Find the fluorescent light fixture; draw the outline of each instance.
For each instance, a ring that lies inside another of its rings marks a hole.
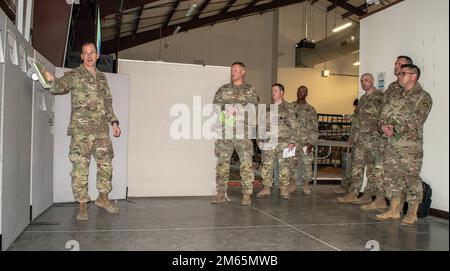
[[[173,33],[173,35],[175,35],[180,31],[181,27],[179,26],[177,26]]]
[[[360,64],[360,62],[358,61],[356,62],[355,63],[354,61],[353,66],[359,66]]]
[[[352,24],[352,22],[348,22],[348,23],[342,25],[334,28],[332,31],[335,33],[347,28],[351,26]]]
[[[188,11],[187,10],[186,17],[187,17],[191,16],[196,8],[197,6],[197,4],[193,3],[195,4],[192,4]]]

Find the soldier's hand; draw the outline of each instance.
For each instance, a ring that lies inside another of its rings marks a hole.
[[[311,153],[313,146],[312,144],[308,143],[304,146],[307,146],[307,151],[306,149],[307,154]]]
[[[113,133],[114,137],[119,137],[121,133],[121,129],[120,129],[118,124],[116,123],[114,123],[113,126]]]
[[[44,75],[46,80],[51,82],[55,81],[55,76],[49,72],[48,71],[44,71]]]
[[[383,132],[386,136],[391,137],[394,135],[394,130],[393,132],[394,127],[391,125],[383,125],[381,128]]]

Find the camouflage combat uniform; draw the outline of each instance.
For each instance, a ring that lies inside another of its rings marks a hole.
[[[419,83],[417,83],[411,90],[406,91],[401,88],[397,88],[393,90],[387,102],[383,108],[378,125],[379,130],[384,125],[394,125],[395,136],[388,138],[385,153],[384,175],[386,195],[388,199],[399,199],[405,192],[407,196],[406,201],[409,203],[421,203],[423,195],[422,181],[420,175],[423,159],[423,126],[432,107],[432,97],[423,89]]]
[[[216,169],[216,190],[219,191],[226,192],[228,187],[230,164],[230,160],[235,149],[240,159],[240,171],[242,188],[243,192],[251,194],[253,190],[253,184],[254,176],[252,164],[253,150],[253,141],[247,137],[243,139],[237,139],[234,136],[233,139],[217,139],[215,143],[215,154],[218,159]],[[259,100],[254,87],[249,84],[245,83],[239,86],[234,86],[231,82],[219,88],[215,95],[213,103],[220,106],[222,110],[225,110],[225,105],[230,104],[238,104],[245,106],[248,104],[253,104],[257,106]],[[248,123],[245,121],[244,129],[247,131]],[[225,125],[223,131],[225,130]]]
[[[301,171],[301,178],[303,182],[310,182],[313,177],[312,167],[311,165],[314,159],[314,155],[312,150],[309,154],[305,155],[303,148],[307,143],[311,144],[313,146],[315,145],[318,138],[318,122],[317,113],[314,107],[307,103],[301,104],[294,102],[292,105],[298,117],[298,123],[299,121],[296,144],[297,149],[295,158],[292,159],[290,165],[290,170],[291,178],[297,182],[298,182],[298,172]]]
[[[365,166],[366,168],[366,174],[368,181],[365,191],[377,196],[384,196],[383,173],[384,146],[382,137],[378,130],[378,121],[383,105],[384,95],[382,91],[375,89],[370,95],[364,94],[360,99],[358,107],[358,113],[355,122],[352,141],[353,141],[353,150],[351,178],[352,182],[349,190],[358,194],[362,186],[363,177]]]
[[[341,183],[341,187],[348,192],[349,191],[352,184],[351,172],[353,164],[354,154],[354,139],[357,138],[359,129],[357,120],[358,114],[358,108],[356,108],[352,114],[348,117],[351,124],[349,139],[352,143],[351,148],[350,157],[347,158],[345,171],[345,176],[342,178]]]
[[[279,178],[280,186],[287,186],[289,181],[289,171],[290,163],[293,157],[289,158],[283,158],[283,150],[288,147],[289,142],[296,145],[297,139],[298,122],[296,114],[292,105],[284,100],[277,107],[277,115],[274,116],[268,113],[266,115],[266,122],[259,124],[266,127],[269,135],[277,137],[277,145],[271,146],[263,147],[261,160],[263,165],[261,173],[262,177],[262,183],[264,187],[272,187],[272,179],[275,161],[278,161],[279,171]],[[269,119],[274,117],[278,117],[276,130],[277,134],[274,133],[274,122]],[[270,143],[265,143],[262,145],[270,145]],[[269,125],[272,125],[269,132]]]
[[[112,179],[112,160],[114,155],[111,140],[109,136],[109,126],[114,122],[119,122],[114,114],[112,106],[112,96],[105,75],[97,70],[95,78],[85,67],[81,66],[68,72],[61,78],[55,80],[50,90],[51,94],[66,94],[71,91],[71,118],[67,133],[71,138],[69,158],[73,166],[71,173],[72,179],[72,185],[74,197],[77,202],[86,202],[90,201],[88,193],[88,177],[91,155],[93,155],[97,163],[97,189],[103,193],[109,193],[112,189],[111,181]]]

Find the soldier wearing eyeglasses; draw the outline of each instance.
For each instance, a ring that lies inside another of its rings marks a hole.
[[[378,124],[379,129],[387,138],[387,143],[385,151],[385,156],[384,175],[386,196],[390,201],[390,208],[387,212],[377,215],[377,220],[400,220],[402,192],[406,194],[406,201],[408,204],[408,212],[406,216],[402,221],[402,225],[413,225],[417,220],[417,211],[423,197],[422,179],[420,175],[423,159],[423,127],[425,122],[432,107],[432,98],[422,87],[418,81],[421,72],[419,68],[412,64],[406,64],[401,66],[401,70],[397,75],[400,88],[394,89],[390,95],[388,103],[383,107]]]

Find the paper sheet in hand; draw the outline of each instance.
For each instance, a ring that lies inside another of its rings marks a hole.
[[[45,70],[44,66],[39,63],[34,59],[30,57],[28,57],[28,61],[30,64],[33,70],[36,74],[38,77],[38,79],[44,89],[48,89],[51,88],[51,87],[48,81],[45,79],[44,74]]]
[[[287,158],[295,156],[296,147],[294,147],[290,152],[288,148],[284,148],[283,151],[283,158]]]
[[[308,154],[307,151],[308,147],[305,145],[303,148],[304,154],[307,155]]]

